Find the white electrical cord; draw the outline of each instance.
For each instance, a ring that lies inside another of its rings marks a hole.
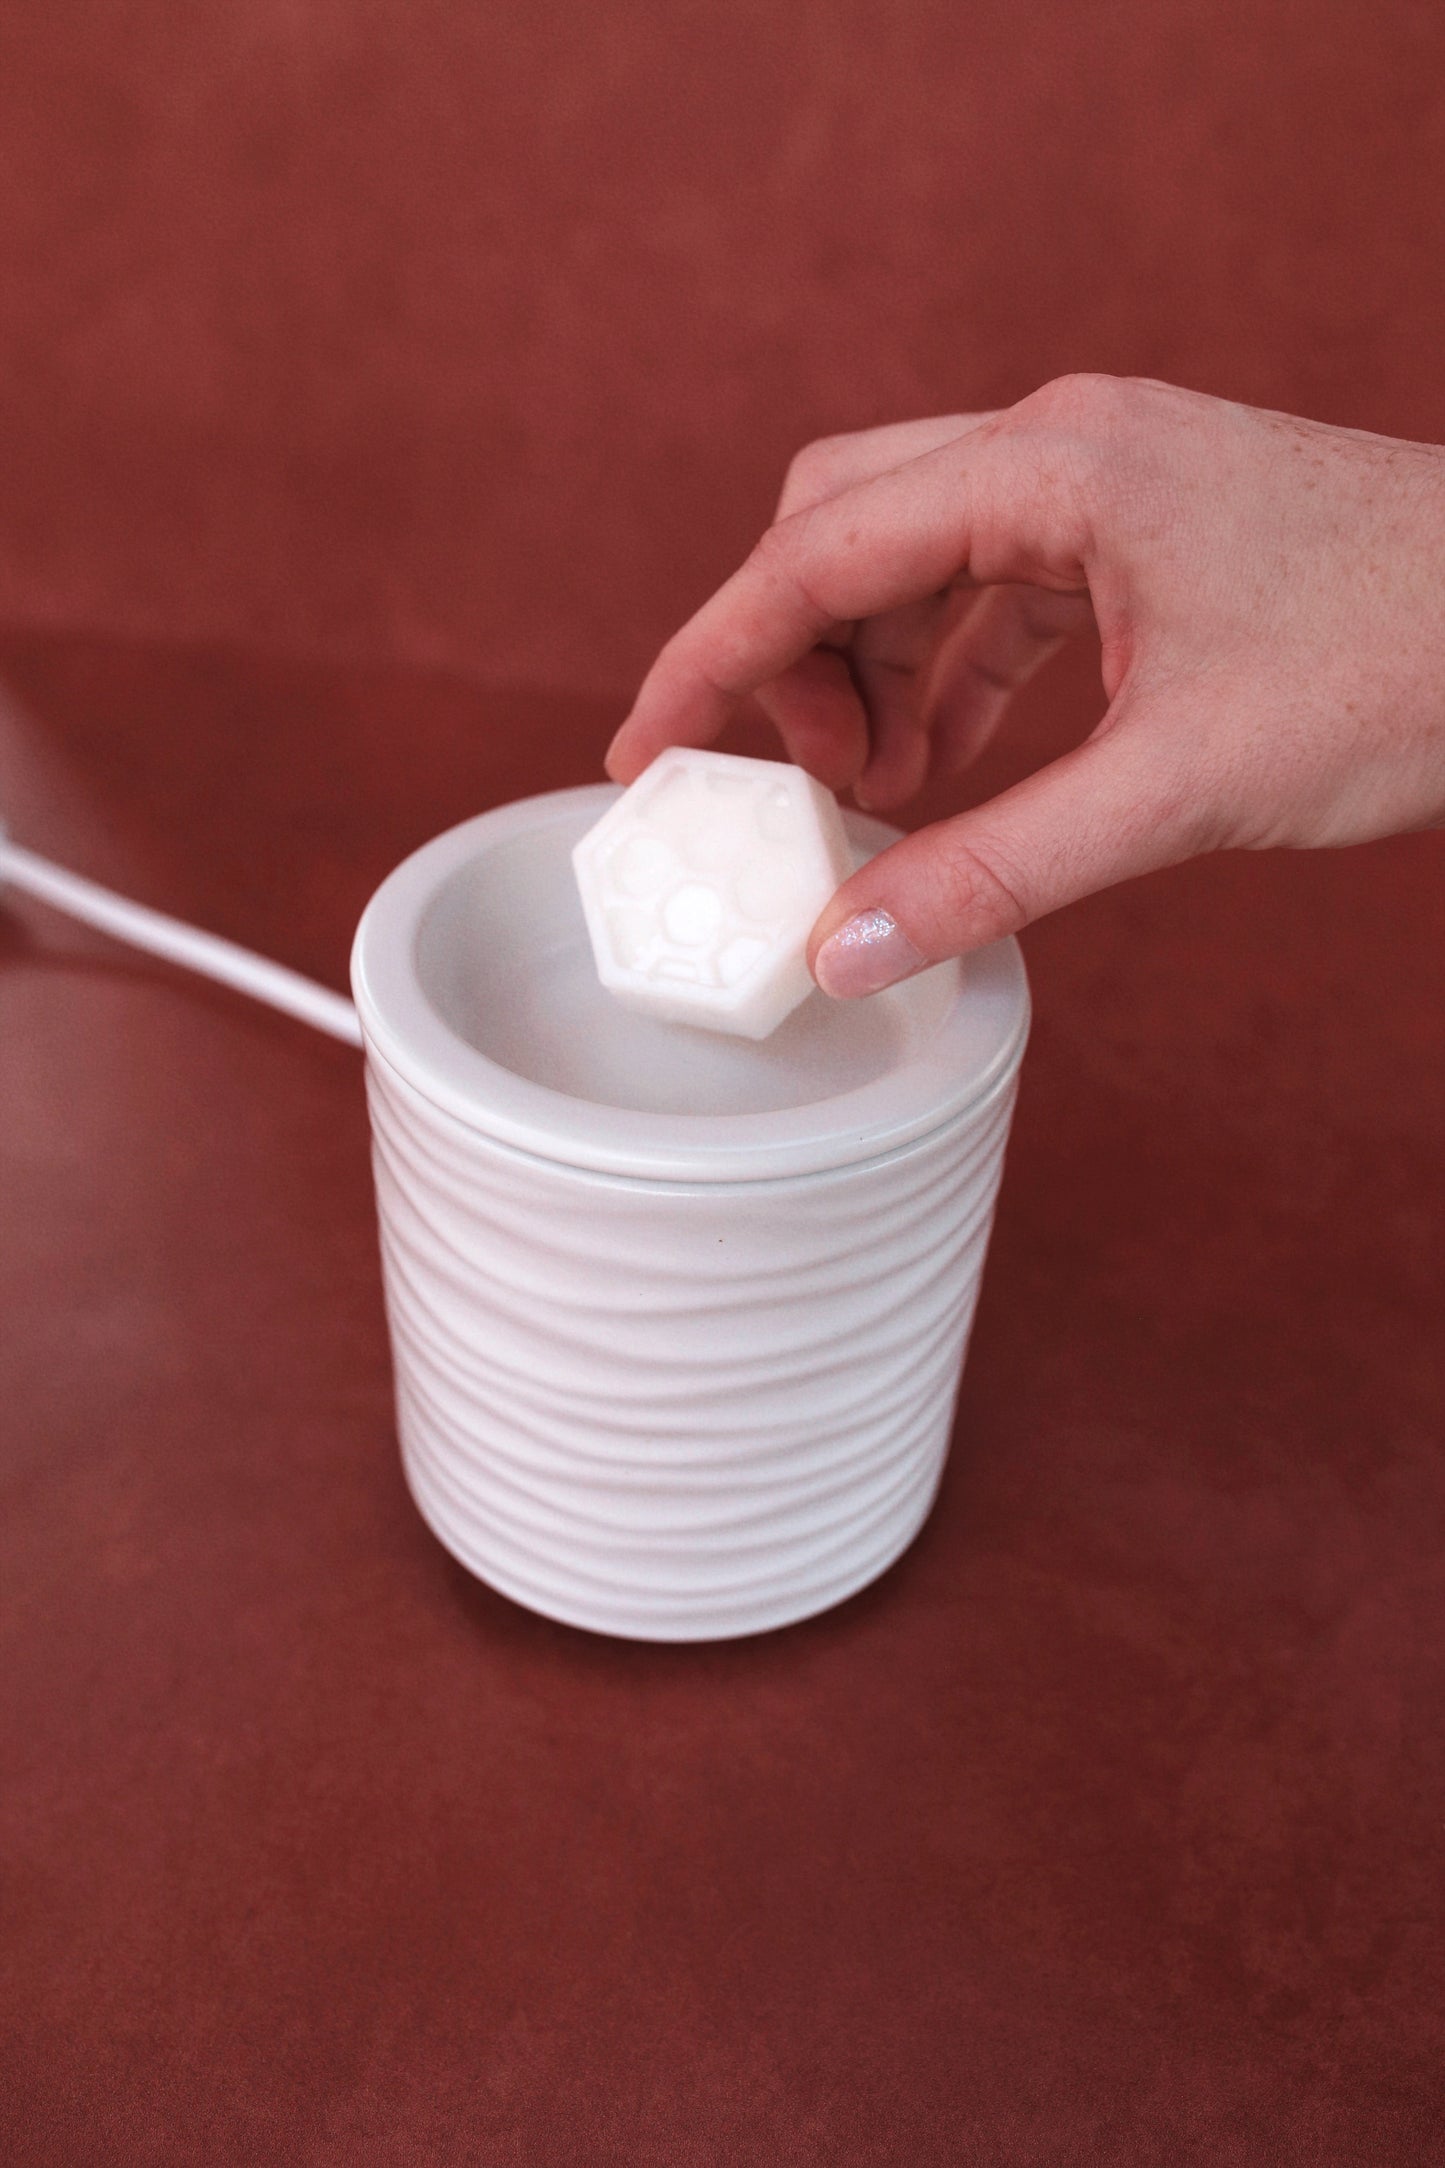
[[[117,939],[224,984],[288,1014],[348,1044],[361,1047],[362,1037],[355,1008],[348,999],[300,974],[222,938],[130,900],[14,844],[0,828],[0,889],[7,883]]]

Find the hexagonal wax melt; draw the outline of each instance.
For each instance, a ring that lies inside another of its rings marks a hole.
[[[807,938],[820,911],[853,865],[836,800],[799,767],[678,747],[661,754],[575,847],[573,860],[600,980],[621,1002],[648,1015],[757,1039],[768,1037],[813,989],[805,958]]]

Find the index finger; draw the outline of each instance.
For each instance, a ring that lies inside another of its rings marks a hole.
[[[996,418],[996,410],[908,420],[824,438],[805,445],[789,467],[773,518],[782,519],[844,489],[933,450]]]
[[[1056,588],[1084,586],[1085,529],[1072,492],[1060,487],[1058,473],[1027,433],[1009,429],[1006,418],[973,430],[775,523],[742,566],[661,651],[607,755],[607,768],[616,781],[631,782],[669,745],[705,746],[715,741],[742,699],[805,655],[831,628],[924,599],[966,576],[980,582],[1019,581]]]

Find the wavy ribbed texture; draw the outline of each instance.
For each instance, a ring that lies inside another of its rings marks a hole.
[[[973,1313],[1012,1105],[1013,1077],[973,1114],[899,1153],[822,1176],[758,1183],[689,1185],[616,1179],[578,1171],[498,1145],[435,1108],[371,1051],[368,1068],[381,1239],[405,1472],[419,1508],[444,1545],[484,1580],[543,1614],[599,1630],[653,1640],[711,1639],[773,1627],[824,1609],[878,1576],[910,1542],[929,1510],[944,1463],[959,1370]]]

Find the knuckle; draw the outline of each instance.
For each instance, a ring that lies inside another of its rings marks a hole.
[[[1228,837],[1229,824],[1224,799],[1216,778],[1205,763],[1182,763],[1158,776],[1153,793],[1146,794],[1139,818],[1141,830],[1171,837],[1174,846],[1173,855],[1181,859],[1204,855],[1224,847]]]
[[[984,838],[954,839],[936,855],[933,868],[935,892],[931,900],[941,926],[949,930],[954,945],[972,947],[985,945],[1019,929],[1028,922],[1030,914],[1021,882],[1007,866],[1000,853]]]
[[[1150,439],[1174,434],[1198,411],[1201,397],[1159,380],[1081,371],[1051,380],[1013,409],[1024,426],[1033,426],[1095,448],[1102,461],[1141,451]]]
[[[1123,858],[1164,865],[1208,854],[1231,842],[1228,797],[1216,755],[1202,741],[1197,725],[1182,730],[1169,723],[1161,737],[1159,712],[1144,706],[1133,719],[1108,730],[1101,728],[1080,750],[1079,761],[1110,761],[1115,783],[1110,831]]]
[[[1133,388],[1130,381],[1099,372],[1069,372],[1047,382],[1022,405],[1031,406],[1050,419],[1096,429],[1109,426],[1128,410]]]
[[[771,579],[787,579],[793,576],[798,558],[802,523],[798,514],[782,516],[766,529],[755,544],[752,554],[752,565]]]
[[[1136,379],[1079,371],[1050,381],[1015,408],[1016,426],[1030,438],[1035,457],[1052,490],[1072,503],[1084,527],[1092,532],[1100,523],[1116,525],[1120,507],[1144,486],[1154,463],[1148,439],[1159,418],[1154,402],[1169,396],[1168,389]]]
[[[827,436],[809,442],[794,455],[787,468],[781,502],[789,507],[810,503],[832,492],[840,468],[842,439],[836,436]]]
[[[788,590],[805,604],[812,614],[826,620],[832,614],[816,597],[812,565],[817,552],[810,547],[810,508],[805,508],[781,518],[766,530],[755,546],[751,562],[753,572],[760,575],[770,588]]]

